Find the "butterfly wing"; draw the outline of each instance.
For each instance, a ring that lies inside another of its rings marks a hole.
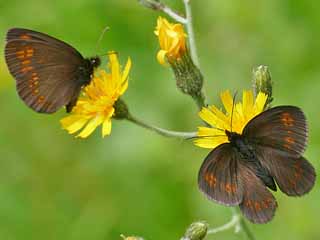
[[[246,126],[243,131],[243,135],[251,142],[259,145],[273,148],[284,152],[294,157],[299,157],[305,150],[307,142],[307,125],[305,116],[299,108],[292,106],[280,106],[269,109],[263,112],[251,120]]]
[[[306,159],[301,156],[305,149],[307,141],[307,126],[306,119],[303,113],[299,108],[292,106],[279,106],[268,110],[262,113],[250,121],[244,129],[243,134],[254,147],[258,159],[264,168],[266,168],[270,174],[276,181],[281,191],[291,196],[300,196],[310,191],[314,185],[316,176],[314,168]]]
[[[242,201],[243,195],[243,186],[239,180],[238,171],[238,158],[236,150],[232,148],[231,144],[226,143],[220,145],[211,151],[204,161],[200,169],[198,177],[198,184],[201,191],[205,193],[208,198],[217,202],[221,204],[229,206],[238,205]]]
[[[299,196],[303,195],[307,193],[311,190],[315,183],[316,174],[315,170],[311,164],[302,156],[298,157],[293,157],[283,152],[269,147],[265,147],[257,146],[256,153],[258,159],[261,163],[268,171],[276,181],[281,191],[290,196]]]
[[[85,64],[85,60],[80,53],[69,45],[45,34],[25,29],[14,28],[8,31],[7,36],[7,43],[5,49],[5,58],[10,72],[16,80],[17,91],[22,100],[31,108],[38,112],[51,113],[56,111],[61,107],[68,104],[70,101],[79,95],[81,88],[81,84],[77,80],[79,77],[79,68]]]
[[[258,177],[246,162],[239,162],[239,174],[243,187],[243,199],[240,205],[240,208],[242,212],[251,222],[256,223],[265,223],[271,220],[275,213],[277,207],[277,203],[274,197],[266,187],[259,177]]]

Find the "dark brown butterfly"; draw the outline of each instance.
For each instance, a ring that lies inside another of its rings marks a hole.
[[[211,151],[204,161],[200,169],[198,177],[198,183],[201,190],[211,199],[221,204],[229,206],[234,206],[239,205],[242,212],[252,223],[265,223],[269,221],[273,218],[277,205],[275,198],[268,189],[277,190],[276,182],[281,191],[290,196],[300,196],[309,192],[314,185],[316,176],[314,168],[302,155],[306,147],[307,141],[307,124],[306,119],[303,113],[299,108],[292,106],[280,106],[269,109],[263,112],[251,120],[245,127],[241,135],[234,132],[224,131],[230,141],[220,145]]]
[[[38,112],[43,113],[53,113],[66,104],[67,112],[70,112],[76,103],[82,87],[90,83],[94,69],[100,65],[100,61],[99,57],[95,57],[87,59],[82,56],[77,50],[68,44],[45,34],[27,29],[13,28],[7,32],[5,51],[5,59],[10,72],[16,80],[16,85],[17,91],[20,97],[29,107]]]

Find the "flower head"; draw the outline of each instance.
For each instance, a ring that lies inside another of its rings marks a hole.
[[[160,49],[157,55],[157,58],[160,64],[165,64],[165,58],[167,58],[169,62],[180,58],[186,51],[186,35],[183,28],[182,24],[173,24],[168,22],[165,18],[159,17],[157,23],[156,29],[154,32],[158,37],[161,50]]]
[[[110,134],[111,130],[111,119],[115,112],[115,104],[119,99],[120,96],[124,94],[128,86],[128,76],[131,66],[131,61],[129,58],[122,73],[118,61],[117,54],[112,51],[109,55],[109,64],[110,74],[103,70],[99,70],[99,74],[95,74],[90,84],[84,88],[83,95],[77,102],[77,103],[70,115],[61,120],[62,127],[72,134],[81,131],[76,137],[86,138],[100,125],[102,125],[102,135],[103,137]]]
[[[200,118],[213,127],[199,127],[197,135],[199,138],[195,140],[195,144],[200,147],[207,148],[214,148],[223,143],[229,142],[224,130],[232,131],[237,133],[241,135],[244,128],[249,121],[263,111],[268,96],[260,91],[255,100],[254,97],[253,92],[249,90],[250,91],[243,91],[242,103],[234,103],[231,95],[229,91],[222,92],[220,96],[224,107],[227,113],[224,113],[215,106],[211,106],[202,109],[199,113]],[[231,113],[233,108],[233,114]]]

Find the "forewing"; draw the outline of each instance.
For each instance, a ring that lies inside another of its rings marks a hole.
[[[277,203],[274,197],[259,178],[258,178],[254,172],[250,167],[245,165],[245,162],[240,162],[239,166],[240,178],[243,184],[243,200],[241,204],[240,203],[240,208],[245,217],[249,219],[252,223],[265,223],[271,220],[275,213],[277,207]]]
[[[298,157],[293,157],[281,151],[271,148],[258,146],[256,150],[256,154],[258,159],[265,168],[267,168],[269,172],[276,181],[281,191],[290,196],[299,196],[303,195],[307,193],[311,190],[314,185],[316,176],[315,170],[311,164],[302,156]]]
[[[204,161],[200,169],[198,177],[198,184],[201,191],[205,193],[208,198],[217,202],[221,204],[229,206],[234,205],[238,205],[242,201],[243,191],[243,186],[239,180],[238,169],[238,162],[239,162],[237,153],[228,142],[220,145],[216,148],[211,151]]]
[[[84,59],[76,50],[63,42],[53,38],[47,35],[29,30],[21,29],[10,29],[7,34],[7,43],[5,49],[5,58],[10,72],[16,80],[16,86],[19,95],[26,104],[37,112],[42,112],[49,113],[57,111],[61,107],[69,103],[72,98],[79,95],[81,88],[76,80],[78,68],[83,64]]]
[[[44,43],[49,44],[51,48],[55,48],[61,51],[68,52],[69,59],[66,61],[75,61],[77,62],[79,58],[83,58],[82,56],[77,50],[67,43],[48,35],[43,33],[32,30],[20,28],[13,28],[8,30],[6,37],[7,42],[14,40],[16,41],[33,42],[40,42]]]
[[[289,154],[293,157],[299,157],[305,150],[307,142],[307,135],[308,135],[306,118],[301,109],[293,106],[278,106],[270,109],[263,112],[251,120],[246,126],[243,131],[243,134],[251,143],[269,147],[282,151]]]

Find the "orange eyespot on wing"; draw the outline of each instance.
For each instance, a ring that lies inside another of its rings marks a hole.
[[[242,204],[241,202],[240,207],[242,212],[251,222],[256,223],[265,223],[271,220],[275,213],[277,207],[277,203],[274,197],[259,178],[247,167],[243,164],[240,163],[239,167],[241,173],[240,177],[243,184],[244,191]]]
[[[283,112],[280,117],[280,119],[283,125],[287,127],[293,127],[294,125],[295,120],[294,119],[291,113],[287,112]]]
[[[17,51],[15,53],[16,57],[21,60],[27,60],[29,57],[29,61],[30,59],[34,54],[34,49],[30,46],[26,45],[24,46],[18,46],[16,47]]]
[[[47,113],[51,113],[66,105],[73,99],[75,103],[84,82],[89,82],[94,67],[88,65],[86,61],[78,51],[66,43],[45,34],[27,29],[14,28],[7,31],[7,42],[5,48],[5,57],[8,68],[10,72],[16,81],[17,91],[20,97],[29,107],[38,112]],[[84,73],[78,69],[85,69]]]
[[[209,154],[204,161],[200,169],[198,177],[198,184],[201,191],[210,199],[227,206],[234,205],[238,205],[242,201],[243,191],[241,181],[239,181],[239,175],[237,167],[238,161],[236,153],[230,144],[226,143],[227,144],[222,144],[213,150]]]
[[[21,34],[19,38],[23,40],[30,40],[31,38],[29,35],[25,34]]]
[[[311,164],[302,156],[296,157],[289,156],[278,150],[273,149],[268,147],[258,147],[256,152],[258,159],[261,163],[270,173],[274,178],[278,185],[281,191],[290,196],[301,196],[309,192],[313,187],[315,183],[316,175],[315,170]]]
[[[299,108],[292,106],[278,106],[280,107],[275,107],[263,112],[251,120],[244,129],[243,134],[250,142],[263,146],[265,146],[280,150],[294,157],[299,157],[304,151],[306,147],[308,131],[306,119],[303,113]]]
[[[206,181],[210,188],[212,188],[216,186],[217,179],[216,178],[212,173],[206,173],[205,176],[204,180]]]

